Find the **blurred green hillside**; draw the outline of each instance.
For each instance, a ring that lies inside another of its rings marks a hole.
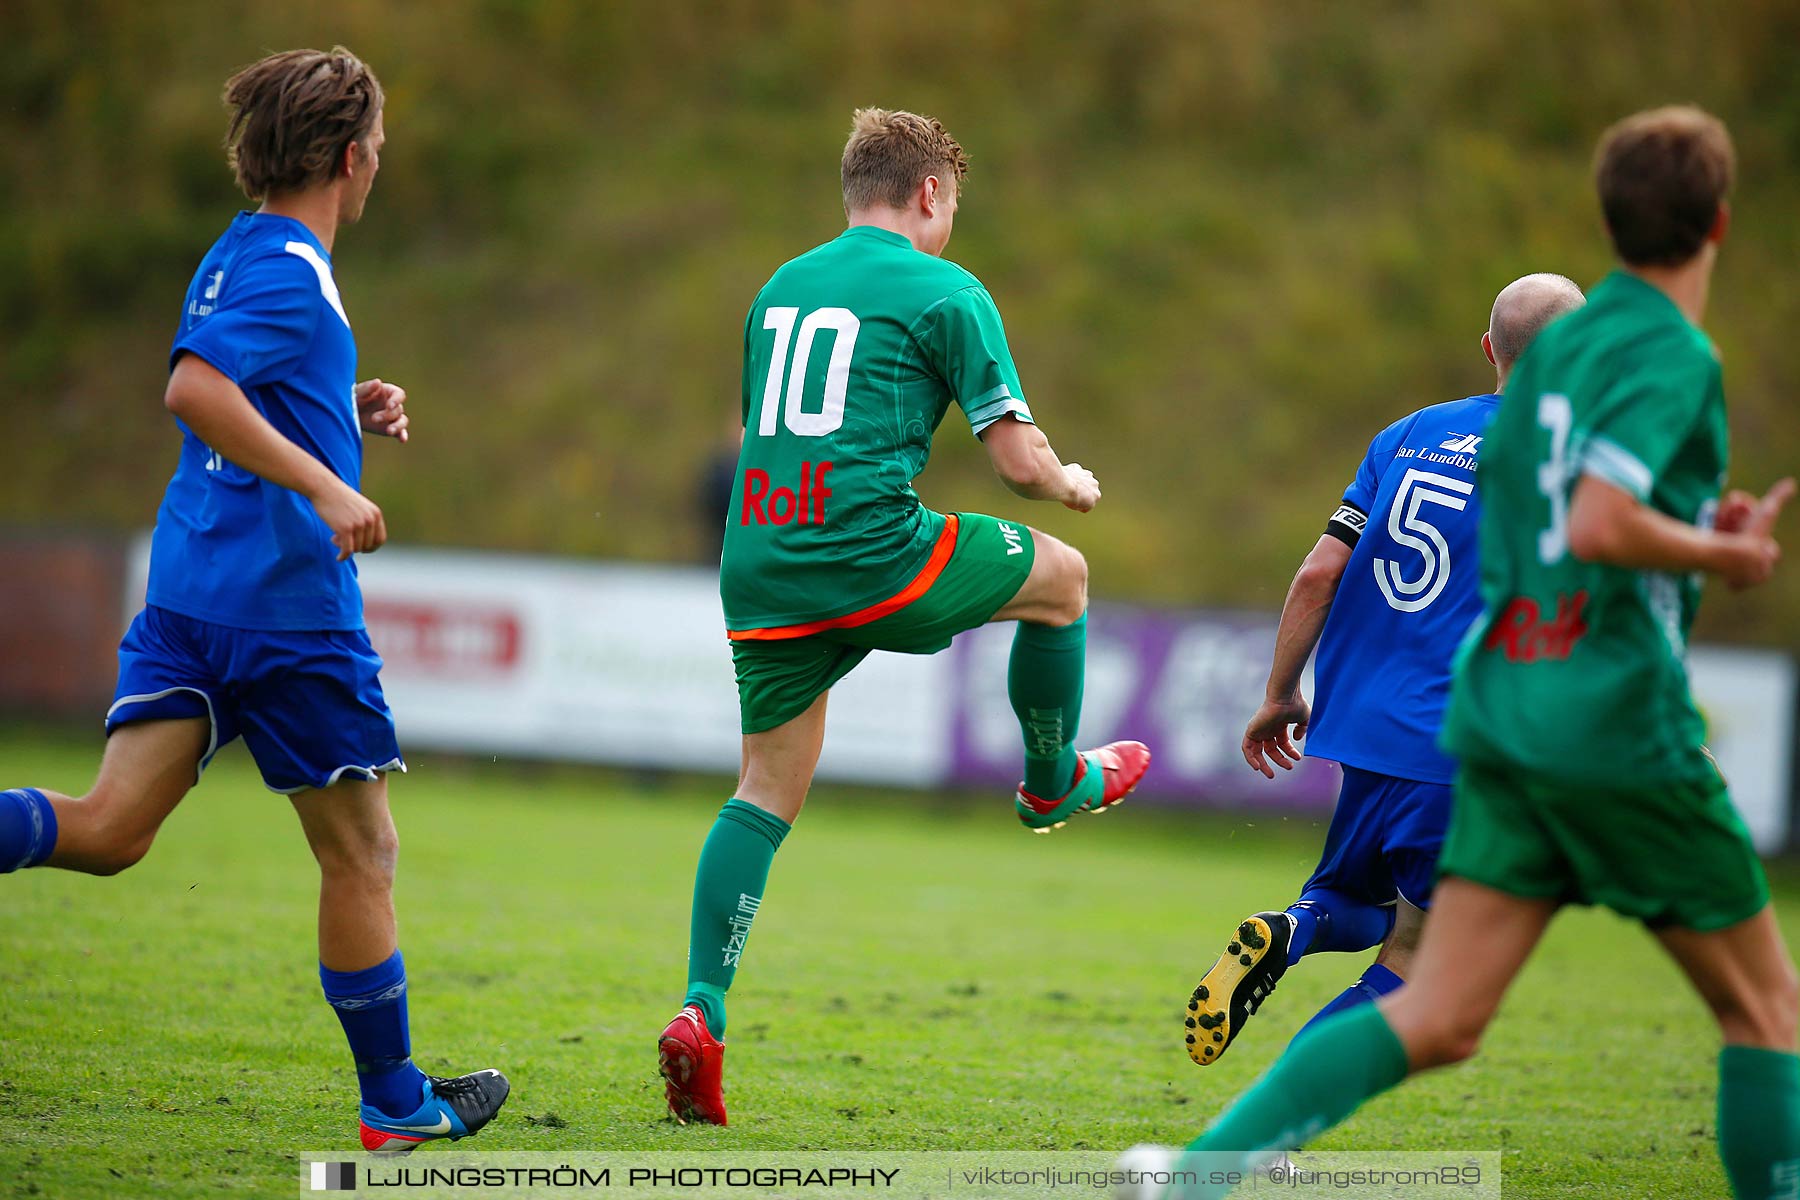
[[[1027,516],[1084,548],[1101,596],[1274,606],[1375,430],[1410,408],[1491,386],[1477,342],[1493,292],[1517,274],[1552,269],[1590,284],[1608,265],[1587,175],[1593,141],[1613,117],[1656,102],[1695,100],[1723,115],[1737,136],[1742,177],[1709,325],[1723,351],[1734,418],[1734,476],[1751,485],[1800,468],[1800,286],[1800,5],[1766,0],[1718,4],[1500,0],[1484,3],[857,3],[336,3],[239,5],[9,0],[0,10],[0,367],[0,520],[137,527],[150,523],[177,444],[158,401],[180,297],[197,259],[240,202],[221,156],[220,83],[267,49],[344,42],[372,62],[388,87],[388,145],[367,219],[339,237],[336,272],[361,344],[362,373],[404,382],[414,399],[416,441],[372,446],[367,484],[399,541],[661,559],[700,553],[695,477],[735,432],[742,313],[777,264],[838,232],[837,158],[852,107],[875,102],[941,116],[975,161],[950,254],[980,275],[1000,302],[1034,409],[1060,451],[1095,468],[1108,494],[1089,518],[1026,505],[1003,494],[953,417],[920,490],[929,503]],[[1773,589],[1712,601],[1708,636],[1800,644],[1800,564]]]

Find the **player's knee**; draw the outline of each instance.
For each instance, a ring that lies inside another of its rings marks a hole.
[[[1084,556],[1074,548],[1059,542],[1056,549],[1059,556],[1057,594],[1050,623],[1057,625],[1069,625],[1080,619],[1088,608],[1088,566]]]
[[[1444,1065],[1459,1063],[1472,1058],[1479,1052],[1483,1032],[1477,1028],[1463,1028],[1448,1031],[1438,1045],[1438,1062]]]
[[[784,771],[772,770],[756,755],[750,755],[735,794],[735,798],[771,814],[791,826],[795,823],[805,802],[809,788],[804,778],[797,779],[791,770]]]
[[[389,824],[369,838],[363,848],[360,858],[363,873],[372,882],[391,886],[397,872],[399,849],[397,833],[393,826]]]
[[[1472,1058],[1480,1050],[1481,1028],[1452,1022],[1429,1024],[1414,1032],[1414,1036],[1407,1041],[1408,1058],[1415,1070],[1456,1064]]]
[[[391,881],[396,874],[399,854],[399,845],[397,832],[391,824],[373,840],[369,852],[370,860],[373,871]]]
[[[399,850],[397,834],[391,823],[372,830],[362,830],[315,846],[315,855],[323,875],[368,886],[391,887],[396,874]]]
[[[1412,1069],[1421,1070],[1458,1063],[1473,1057],[1477,1053],[1485,1025],[1481,1020],[1412,1003],[1406,992],[1402,992],[1391,1002],[1384,1002],[1383,1010],[1396,1034],[1404,1046]]]

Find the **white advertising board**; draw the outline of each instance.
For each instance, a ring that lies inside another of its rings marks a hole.
[[[735,681],[712,569],[646,566],[400,549],[359,560],[370,636],[386,663],[382,678],[405,745],[734,773],[740,760]],[[875,655],[832,692],[829,729],[819,772],[826,778],[929,786],[941,782],[946,766],[932,744],[946,724],[944,664],[927,656]]]
[[[1728,782],[1734,800],[1761,851],[1767,853],[1783,848],[1792,837],[1793,747],[1796,693],[1795,661],[1783,654],[1757,650],[1701,646],[1692,648],[1689,657],[1690,686],[1708,727],[1708,742]]]
[[[406,747],[735,773],[739,759],[738,711],[730,656],[712,569],[592,562],[483,553],[391,548],[359,560],[371,638],[386,662],[382,680]],[[1107,606],[1095,614],[1086,732],[1109,737],[1153,727],[1161,732],[1163,788],[1147,787],[1145,799],[1182,803],[1282,804],[1271,791],[1221,789],[1212,778],[1234,764],[1235,730],[1227,737],[1218,714],[1253,711],[1262,667],[1223,670],[1217,646],[1254,640],[1260,665],[1274,618],[1196,613],[1158,613]],[[1004,695],[1006,638],[997,631],[962,641],[954,653],[927,657],[876,653],[834,689],[820,777],[919,788],[959,783],[991,787],[1010,769],[1017,734]],[[1797,674],[1790,656],[1763,650],[1695,647],[1689,673],[1717,757],[1760,850],[1779,851],[1791,840]],[[126,604],[132,613],[142,603],[148,536],[135,547]],[[1288,804],[1328,806],[1332,789],[1324,778],[1300,780]]]

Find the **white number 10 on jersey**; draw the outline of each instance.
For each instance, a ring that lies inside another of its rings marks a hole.
[[[766,311],[763,329],[776,332],[768,377],[764,388],[757,431],[760,436],[775,435],[778,409],[788,431],[800,436],[816,437],[830,434],[842,426],[850,363],[860,326],[859,318],[842,307],[827,307],[813,310],[800,323],[797,337],[793,331],[800,309],[793,307],[772,307]],[[822,408],[815,412],[806,411],[803,406],[809,358],[819,331],[830,330],[836,334],[825,376]],[[792,368],[787,369],[791,342],[794,348]]]

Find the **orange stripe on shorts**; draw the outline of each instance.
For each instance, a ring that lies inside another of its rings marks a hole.
[[[727,636],[730,641],[790,639],[809,636],[828,630],[854,627],[870,623],[895,612],[923,596],[937,580],[949,562],[955,549],[959,524],[958,516],[953,513],[946,516],[945,524],[927,561],[919,572],[901,591],[886,599],[852,613],[828,619],[788,626],[743,630],[729,630]]]

